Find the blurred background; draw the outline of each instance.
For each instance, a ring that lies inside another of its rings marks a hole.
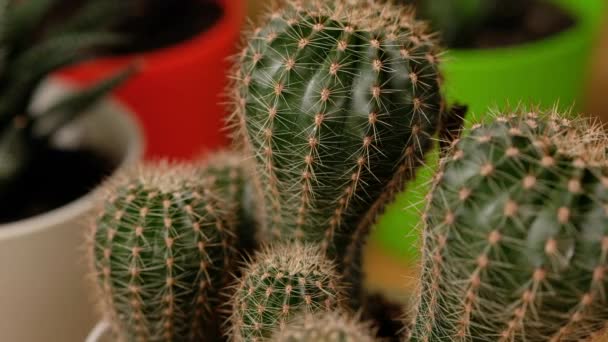
[[[383,243],[383,239],[377,235],[369,242],[365,262],[366,271],[374,276],[368,278],[368,287],[392,294],[395,299],[406,300],[415,284],[417,270],[415,264],[408,261],[409,259]],[[561,67],[566,68],[572,67],[584,73],[584,85],[583,96],[574,110],[583,113],[600,118],[603,122],[608,123],[608,13],[604,12],[597,14],[602,17],[598,31],[598,35],[595,39],[590,53],[589,69],[586,71],[573,64],[569,66],[568,59],[564,60]],[[247,0],[248,15],[253,22],[260,19],[264,11],[269,5],[270,1],[262,0]],[[400,240],[407,239],[410,234],[410,227],[401,226],[403,237],[400,239],[398,233],[388,233],[390,238]],[[551,82],[560,82],[560,71],[555,71],[551,77],[544,81],[548,89],[554,86]],[[574,4],[578,0],[573,0],[569,2]],[[561,3],[568,3],[568,1],[561,1]]]
[[[82,279],[87,269],[82,254],[84,221],[92,212],[91,196],[103,178],[119,168],[143,159],[170,158],[187,161],[230,144],[223,124],[229,112],[226,105],[227,76],[238,48],[242,29],[259,23],[271,0],[0,0],[0,4],[20,4],[7,10],[0,5],[0,23],[10,29],[0,31],[0,190],[0,259],[0,341],[43,341],[52,333],[52,341],[81,341],[97,320],[89,291]],[[555,104],[574,113],[593,116],[608,124],[608,0],[399,0],[405,6],[417,6],[418,17],[428,21],[449,51],[441,58],[448,104],[466,104],[469,118],[483,117],[489,108],[502,108],[523,102],[546,107]],[[418,255],[417,242],[420,207],[432,169],[421,171],[420,180],[397,198],[380,220],[368,244],[365,263],[369,287],[406,301],[415,284]],[[28,329],[30,321],[40,322],[36,329]]]

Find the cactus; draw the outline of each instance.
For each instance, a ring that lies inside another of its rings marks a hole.
[[[214,341],[218,333],[217,310],[220,290],[227,282],[235,257],[235,214],[229,210],[235,206],[226,203],[213,176],[202,176],[199,168],[192,165],[175,165],[164,162],[158,164],[142,166],[124,173],[107,186],[107,193],[101,214],[94,225],[91,238],[93,244],[90,249],[92,266],[105,314],[112,322],[118,337],[132,341],[177,341],[199,339]]]
[[[283,328],[285,324],[299,314],[310,314],[318,312],[329,311],[340,307],[343,300],[342,290],[337,284],[338,279],[333,263],[326,259],[316,246],[307,246],[297,243],[267,247],[262,251],[256,254],[253,262],[249,263],[242,271],[242,276],[231,299],[232,315],[229,320],[230,328],[229,336],[232,341],[261,341],[270,337],[274,330]]]
[[[208,182],[221,192],[220,197],[230,206],[228,210],[235,215],[230,215],[230,219],[237,220],[232,224],[236,227],[237,249],[242,255],[248,255],[254,252],[258,244],[257,233],[257,228],[259,219],[258,214],[258,207],[254,200],[253,191],[248,180],[250,172],[250,163],[240,154],[230,151],[223,151],[214,153],[202,161],[203,165],[200,172],[201,176],[208,178]]]
[[[603,328],[608,318],[608,280],[606,276],[608,257],[608,164],[606,160],[607,137],[602,129],[586,120],[571,120],[554,111],[522,110],[497,118],[494,122],[474,126],[467,136],[457,142],[437,174],[425,215],[424,250],[421,292],[410,341],[582,341]]]
[[[366,324],[359,322],[358,318],[352,318],[342,313],[336,312],[308,316],[304,315],[289,323],[286,328],[276,333],[272,340],[274,342],[305,342],[309,341],[328,342],[371,342],[375,341],[374,334],[370,326]]]
[[[382,5],[374,2],[340,0],[336,2],[291,0],[269,16],[268,23],[247,37],[248,46],[243,50],[234,77],[233,97],[234,113],[231,122],[246,151],[256,157],[258,192],[264,195],[263,231],[273,239],[319,243],[330,258],[337,259],[339,269],[354,286],[360,283],[361,246],[370,228],[384,208],[414,175],[417,167],[423,162],[425,153],[433,147],[432,136],[437,132],[443,111],[438,69],[439,49],[424,25],[414,20],[411,13],[392,5]]]

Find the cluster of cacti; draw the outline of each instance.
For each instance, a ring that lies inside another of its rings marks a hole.
[[[236,289],[231,301],[232,309],[230,320],[230,339],[234,341],[261,341],[270,337],[277,328],[281,328],[290,320],[299,314],[310,314],[337,309],[342,306],[345,299],[341,289],[337,282],[339,280],[333,263],[327,260],[317,248],[312,246],[305,246],[297,243],[292,245],[280,245],[268,248],[261,252],[257,253],[253,261],[244,268],[241,278],[236,285]]]
[[[39,154],[45,153],[51,137],[67,123],[82,113],[108,92],[123,82],[134,70],[124,71],[87,89],[62,99],[41,113],[33,113],[30,106],[37,87],[50,74],[61,67],[75,63],[91,57],[94,49],[117,44],[121,41],[121,37],[109,31],[105,24],[116,19],[110,15],[119,16],[120,11],[106,11],[106,20],[88,21],[85,26],[82,21],[105,5],[96,1],[87,1],[80,12],[53,26],[42,26],[58,1],[22,1],[0,0],[0,81],[1,86],[0,93],[0,196],[4,195]]]
[[[494,122],[475,126],[469,134],[456,143],[437,175],[425,214],[424,251],[420,298],[411,334],[411,341],[583,341],[603,328],[608,320],[608,279],[605,275],[608,264],[608,138],[601,129],[584,120],[572,120],[553,112],[521,111],[497,117]]]
[[[263,196],[262,231],[266,239],[320,244],[329,257],[336,260],[340,271],[357,290],[360,283],[361,247],[371,227],[384,208],[415,174],[416,170],[424,161],[425,153],[431,149],[442,118],[443,103],[440,88],[441,79],[438,70],[438,48],[425,26],[414,20],[411,13],[397,6],[379,4],[372,1],[305,1],[289,0],[269,16],[268,23],[248,36],[246,48],[242,51],[234,77],[233,101],[234,105],[233,125],[246,153],[256,157],[258,193]],[[351,298],[356,304],[361,294],[355,294]]]
[[[197,165],[148,166],[112,183],[102,214],[96,221],[91,251],[97,282],[108,314],[119,336],[130,340],[219,340],[218,332],[231,341],[374,341],[383,325],[372,322],[393,312],[367,303],[380,300],[363,292],[361,269],[362,245],[377,216],[414,175],[437,138],[449,138],[462,127],[453,127],[443,105],[437,62],[439,50],[423,25],[415,21],[410,12],[379,2],[364,0],[338,0],[330,4],[314,0],[287,0],[269,16],[267,24],[247,35],[247,46],[238,59],[232,90],[234,114],[230,119],[240,153],[221,153]],[[608,255],[608,165],[606,158],[608,139],[597,127],[550,112],[516,111],[477,126],[450,146],[436,176],[423,219],[426,224],[419,299],[407,339],[413,341],[580,341],[601,330],[608,320],[605,272]],[[239,269],[235,268],[245,253],[251,258]],[[392,340],[400,340],[401,331],[393,333]],[[371,324],[358,323],[360,315]]]
[[[364,323],[359,322],[358,318],[352,318],[343,313],[335,312],[320,314],[306,316],[302,316],[288,324],[283,330],[276,332],[272,339],[273,342],[306,342],[310,341],[327,342],[371,342],[376,341],[371,327]]]

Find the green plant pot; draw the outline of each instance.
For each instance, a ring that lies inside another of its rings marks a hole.
[[[469,108],[468,119],[476,119],[486,115],[489,109],[497,109],[515,106],[522,103],[547,107],[556,104],[563,109],[580,110],[584,100],[586,81],[590,72],[591,57],[608,3],[604,0],[554,0],[575,17],[578,21],[573,28],[544,40],[511,47],[481,50],[458,50],[448,52],[444,58],[443,69],[446,96],[449,102],[466,104]],[[419,252],[419,233],[421,212],[424,208],[424,198],[430,187],[430,181],[436,165],[437,155],[432,155],[427,162],[428,166],[419,173],[416,181],[403,192],[380,219],[371,239],[373,243],[378,243],[388,252],[406,261],[414,262],[418,260]]]

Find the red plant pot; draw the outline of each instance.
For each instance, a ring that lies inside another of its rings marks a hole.
[[[116,96],[135,112],[142,126],[146,141],[145,158],[168,157],[178,159],[189,159],[200,156],[203,152],[226,146],[228,139],[223,128],[227,108],[219,102],[228,82],[227,74],[231,65],[228,57],[234,54],[246,13],[246,6],[244,0],[217,0],[223,9],[223,15],[213,27],[186,41],[181,42],[167,48],[120,56],[97,59],[61,70],[57,76],[73,82],[84,85],[108,76],[136,60],[143,62],[143,69],[116,92]]]

